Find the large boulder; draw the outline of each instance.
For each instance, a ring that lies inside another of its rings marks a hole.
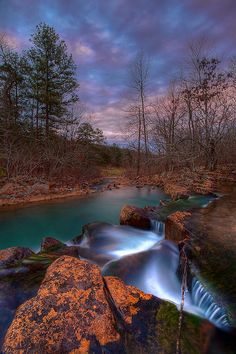
[[[127,225],[131,226],[148,230],[151,229],[151,222],[147,212],[146,213],[145,209],[140,208],[130,205],[124,205],[121,210],[120,215],[120,224],[123,225]]]
[[[18,265],[20,261],[24,260],[23,259],[33,255],[35,253],[28,248],[22,247],[11,247],[6,249],[0,250],[0,268],[8,267],[12,267]]]
[[[160,305],[159,300],[131,286],[125,286],[123,282],[117,278],[111,277],[102,277],[98,266],[72,257],[62,256],[50,266],[36,296],[27,301],[18,308],[15,317],[6,334],[3,346],[3,353],[67,353],[107,352],[126,353],[127,342],[137,352],[137,346],[145,348],[151,331],[155,332],[150,323],[156,317],[156,312]],[[145,308],[146,316],[142,315]]]
[[[188,231],[187,231],[184,223],[187,218],[191,216],[191,212],[180,212],[178,211],[168,216],[165,225],[165,239],[170,240],[176,243],[182,242],[184,240],[189,239],[189,235]]]

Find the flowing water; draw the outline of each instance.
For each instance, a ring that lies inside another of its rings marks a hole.
[[[164,240],[164,224],[161,222],[153,222],[153,230],[149,231],[143,231],[131,227],[97,223],[91,224],[86,227],[82,239],[79,244],[80,249],[79,253],[86,258],[96,263],[101,266],[103,265],[102,271],[104,275],[112,275],[121,278],[126,284],[135,286],[147,293],[150,293],[162,299],[168,300],[179,307],[181,300],[181,280],[178,274],[179,260],[179,251],[177,245],[170,241]],[[229,329],[229,323],[225,311],[215,301],[213,296],[208,292],[197,278],[193,278],[192,283],[185,295],[185,310],[190,313],[206,318],[219,328],[225,329]]]
[[[27,246],[38,250],[42,236],[52,236],[63,241],[68,241],[77,235],[81,234],[82,226],[89,223],[84,229],[83,237],[75,239],[81,259],[87,259],[99,265],[104,275],[116,275],[123,279],[125,283],[136,286],[146,292],[174,303],[178,308],[181,301],[181,280],[178,273],[179,257],[178,247],[173,243],[164,239],[165,228],[164,221],[152,220],[152,230],[145,231],[126,226],[114,225],[119,223],[119,215],[121,207],[125,204],[131,204],[141,207],[148,205],[158,206],[161,199],[167,199],[167,197],[161,190],[148,187],[140,189],[129,187],[117,190],[107,191],[82,198],[74,198],[52,203],[46,203],[0,213],[0,248],[5,248],[11,246]],[[43,277],[43,272],[38,272],[34,274],[23,274],[20,269],[16,269],[14,274],[0,278],[0,310],[3,315],[0,321],[0,339],[13,317],[16,307],[21,303],[35,294]],[[185,301],[185,310],[208,320],[221,329],[229,329],[228,319],[224,310],[216,301],[214,297],[196,276],[187,289]],[[200,197],[196,196],[182,202],[178,201],[169,205],[162,215],[161,220],[165,218],[169,213],[180,209],[185,210],[207,206],[212,201],[213,197]]]

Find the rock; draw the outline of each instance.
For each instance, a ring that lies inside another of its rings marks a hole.
[[[184,222],[187,217],[191,216],[191,212],[180,212],[178,211],[168,216],[165,225],[165,239],[178,243],[184,240],[189,239],[189,234],[185,227]]]
[[[45,255],[53,260],[63,255],[73,256],[74,257],[78,257],[78,247],[74,246],[68,246],[60,241],[54,238],[50,237],[45,237],[42,242],[41,245],[41,251],[38,255]]]
[[[41,252],[46,252],[56,250],[60,248],[65,247],[66,245],[60,241],[54,238],[50,237],[44,237],[41,244]]]
[[[31,195],[32,194],[45,194],[49,193],[50,188],[49,184],[45,183],[38,183],[40,182],[33,184],[30,188]]]
[[[15,193],[16,191],[16,185],[13,183],[6,183],[0,190],[0,195],[10,195]]]
[[[165,193],[169,195],[173,200],[188,198],[189,196],[188,188],[186,186],[182,186],[180,185],[176,182],[166,182],[164,185],[164,189]]]
[[[120,224],[123,225],[127,225],[131,226],[148,230],[151,228],[151,222],[148,216],[148,213],[143,209],[134,206],[128,205],[124,205],[121,210],[120,215]]]
[[[68,246],[60,241],[54,238],[50,237],[45,237],[42,241],[41,246],[41,250],[39,253],[31,255],[27,257],[22,260],[22,265],[26,267],[32,273],[39,271],[45,271],[51,263],[61,256],[65,255],[74,257],[79,258],[79,248],[76,246]]]
[[[0,267],[7,267],[16,266],[19,262],[20,261],[30,256],[34,255],[34,252],[29,249],[30,248],[20,247],[12,247],[6,249],[0,250]]]
[[[83,353],[91,352],[96,353],[127,353],[126,348],[128,341],[136,353],[139,346],[145,350],[151,330],[155,331],[149,320],[154,321],[159,304],[159,300],[131,286],[126,286],[119,278],[109,277],[103,278],[98,267],[93,264],[72,257],[64,256],[56,260],[49,268],[36,296],[27,301],[18,308],[15,317],[6,334],[2,351],[9,354],[14,353]],[[143,308],[148,316],[143,317]]]

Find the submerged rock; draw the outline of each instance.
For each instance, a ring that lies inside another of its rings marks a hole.
[[[160,302],[157,298],[146,294],[132,286],[126,286],[119,278],[109,277],[103,278],[98,267],[85,261],[79,260],[73,257],[63,256],[56,260],[49,268],[36,296],[27,301],[18,308],[15,317],[6,334],[3,346],[3,353],[34,352],[57,353],[82,352],[106,352],[125,353],[128,345],[137,353],[141,347],[146,350],[148,344],[148,339],[153,328],[154,321]]]
[[[145,209],[140,208],[130,205],[124,205],[121,210],[120,215],[120,224],[123,225],[127,225],[135,227],[144,229],[149,230],[151,229],[151,222],[147,212],[146,213]]]
[[[28,248],[22,247],[12,247],[6,249],[0,250],[0,267],[12,267],[16,266],[19,262],[28,257],[34,255],[34,252]]]

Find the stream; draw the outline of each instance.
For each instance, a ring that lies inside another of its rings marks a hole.
[[[134,187],[127,187],[116,190],[106,191],[81,198],[71,198],[56,202],[40,204],[12,210],[0,212],[0,249],[13,246],[20,246],[29,247],[34,250],[39,250],[41,240],[45,236],[51,236],[69,244],[73,244],[72,239],[81,234],[82,226],[86,224],[82,238],[77,238],[78,253],[82,259],[86,259],[99,265],[102,270],[103,275],[111,275],[120,277],[126,284],[133,285],[146,292],[173,303],[179,308],[181,300],[181,279],[178,273],[179,259],[179,250],[175,243],[165,240],[165,231],[164,218],[169,214],[177,210],[183,210],[204,208],[211,204],[213,197],[193,196],[187,200],[170,203],[162,217],[162,221],[152,221],[152,230],[146,231],[127,226],[118,226],[120,209],[125,204],[130,204],[142,207],[149,205],[158,206],[161,200],[169,198],[160,189],[148,187],[139,189]],[[44,275],[42,271],[38,270],[31,274],[24,273],[22,269],[17,269],[10,275],[2,275],[0,279],[0,311],[2,315],[0,321],[0,342],[15,313],[16,307],[27,299],[35,295]],[[185,311],[208,320],[222,330],[229,331],[230,325],[227,314],[224,308],[216,299],[213,292],[208,290],[207,282],[202,283],[200,278],[193,276],[186,292],[185,299]]]

